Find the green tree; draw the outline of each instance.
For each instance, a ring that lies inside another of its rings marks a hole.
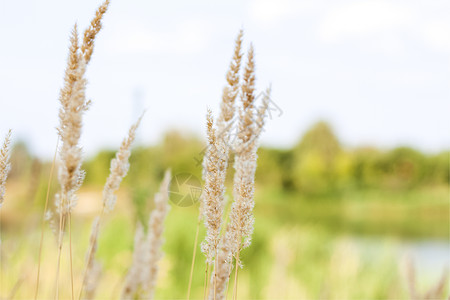
[[[343,155],[343,151],[337,138],[328,124],[322,121],[320,121],[307,131],[299,143],[294,149],[293,174],[294,184],[298,190],[304,193],[314,195],[321,195],[336,191],[339,185],[338,176],[345,174],[346,176],[351,173],[348,169],[351,165],[349,157]]]

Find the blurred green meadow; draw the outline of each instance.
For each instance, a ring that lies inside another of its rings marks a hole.
[[[341,144],[327,123],[319,122],[311,127],[292,149],[259,148],[256,178],[255,230],[251,247],[241,252],[244,268],[239,271],[238,299],[408,299],[405,264],[408,257],[415,262],[418,288],[422,293],[435,284],[450,261],[449,151],[438,153],[424,153],[412,148],[379,149],[371,146],[348,148]],[[201,161],[205,144],[201,138],[179,131],[171,131],[156,145],[135,147],[130,160],[130,171],[120,189],[117,208],[105,220],[100,231],[100,240],[97,258],[103,265],[102,279],[97,293],[98,299],[117,299],[126,271],[131,262],[134,233],[137,221],[145,225],[152,207],[153,194],[157,191],[165,169],[170,167],[173,174],[189,173],[200,179],[202,174]],[[26,299],[34,296],[41,221],[51,163],[32,156],[24,143],[16,143],[12,153],[12,167],[1,217],[2,234],[0,296],[4,298]],[[165,225],[163,250],[165,254],[161,262],[156,295],[156,299],[181,299],[186,297],[198,215],[198,203],[188,207],[172,206]],[[84,165],[86,180],[79,194],[80,199],[72,218],[72,238],[75,290],[79,289],[92,220],[100,212],[102,187],[109,173],[109,165],[116,152],[110,148],[87,158]],[[40,298],[52,298],[56,268],[56,238],[46,223],[43,253]],[[191,299],[203,299],[205,260],[198,244]],[[65,245],[62,270],[68,270],[68,249]],[[231,196],[233,175],[232,171],[227,179],[227,194]],[[50,200],[59,187],[54,177],[50,189]],[[62,283],[69,287],[70,273],[62,273]],[[70,297],[68,287],[60,296]],[[205,233],[200,226],[200,241]],[[448,285],[442,298],[448,296]]]

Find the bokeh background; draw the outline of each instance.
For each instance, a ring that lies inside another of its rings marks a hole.
[[[272,110],[262,137],[256,176],[256,221],[253,245],[242,253],[245,266],[239,276],[240,299],[408,299],[405,265],[408,258],[416,265],[418,289],[423,292],[435,284],[450,261],[449,226],[450,88],[450,3],[446,1],[325,1],[321,0],[239,1],[112,1],[87,74],[89,82],[87,95],[94,103],[86,114],[82,142],[85,153],[86,178],[73,219],[74,261],[76,279],[81,277],[91,221],[99,213],[102,187],[109,172],[109,163],[129,127],[142,112],[147,109],[131,159],[130,171],[119,192],[118,207],[102,226],[97,259],[104,265],[98,296],[101,300],[117,295],[131,259],[135,222],[145,222],[152,208],[152,196],[157,190],[165,169],[171,167],[174,174],[190,173],[201,179],[201,168],[198,164],[205,146],[205,117],[208,106],[217,114],[226,71],[232,54],[234,39],[241,27],[245,30],[245,49],[251,41],[256,49],[257,81],[258,92],[272,85]],[[69,34],[75,22],[84,30],[100,1],[0,1],[0,34],[3,42],[0,48],[0,135],[13,128],[12,166],[1,216],[2,233],[0,295],[26,299],[33,295],[40,234],[39,230],[52,158],[55,148],[59,89],[62,85]],[[164,253],[156,297],[164,299],[183,298],[186,294],[198,213],[197,204],[189,207],[173,206],[166,222]],[[56,239],[47,225],[44,239],[41,291],[42,296],[52,295],[55,272]],[[201,299],[203,294],[204,258],[198,251],[192,295]],[[59,188],[54,179],[51,185],[51,197]],[[67,271],[62,277],[62,283],[70,283]],[[230,171],[228,186],[231,192],[232,175]]]

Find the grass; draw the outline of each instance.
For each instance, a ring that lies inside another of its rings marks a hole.
[[[278,295],[282,298],[293,299],[302,294],[309,299],[327,295],[332,300],[344,295],[350,299],[407,299],[405,283],[399,272],[399,258],[396,253],[405,242],[417,242],[435,236],[442,240],[448,240],[445,225],[438,231],[427,223],[431,217],[416,218],[410,214],[410,222],[391,223],[391,232],[374,230],[382,220],[363,219],[359,224],[363,227],[357,229],[355,224],[348,227],[336,229],[336,216],[356,218],[352,213],[360,214],[358,209],[347,210],[347,215],[319,213],[325,208],[341,212],[339,200],[330,199],[324,204],[319,204],[317,199],[302,199],[296,208],[308,211],[321,221],[314,222],[301,218],[281,218],[285,212],[291,209],[297,198],[284,192],[257,189],[255,215],[256,219],[253,245],[241,254],[246,267],[239,274],[238,297],[265,299]],[[155,298],[160,299],[185,298],[186,294],[192,257],[192,245],[197,223],[197,207],[173,207],[166,221],[164,252],[166,253],[162,260]],[[132,220],[134,215],[132,200],[124,194],[124,200],[120,207],[120,212],[106,219],[99,242],[98,257],[104,268],[104,276],[98,287],[98,299],[110,298],[116,285],[118,294],[132,254],[134,224]],[[32,229],[32,224],[19,229],[14,224],[4,228],[3,237],[5,256],[2,274],[1,295],[8,295],[22,273],[28,275],[17,291],[16,299],[33,297],[32,290],[28,289],[34,284],[35,258],[30,258],[29,249],[35,248],[40,234]],[[73,228],[74,252],[74,274],[80,274],[84,264],[83,257],[87,247],[91,218],[75,211]],[[444,190],[431,190],[412,191],[408,197],[416,205],[432,209],[434,205],[440,206],[445,200]],[[191,298],[203,298],[204,256],[197,251],[197,261],[194,270]],[[51,257],[55,254],[55,237],[47,230],[43,253],[43,270],[52,269]],[[40,297],[51,296],[53,275],[43,272]],[[402,197],[384,191],[384,199],[375,203],[388,209],[394,203],[402,203]],[[440,270],[436,270],[436,274],[423,274],[420,279],[422,289],[434,281]],[[399,229],[395,226],[411,226],[414,222],[426,229],[421,231]],[[347,207],[360,204],[357,195],[368,192],[353,192],[354,198],[347,200]],[[365,205],[371,206],[380,192],[371,191]],[[355,253],[356,258],[346,257],[341,253]],[[281,204],[272,200],[275,192]],[[204,228],[200,227],[200,237],[205,236]],[[15,236],[21,236],[21,243],[16,242]],[[432,205],[427,200],[436,195]],[[403,203],[404,210],[408,210],[408,203]],[[344,275],[344,282],[338,281]]]
[[[445,187],[429,188],[400,192],[377,190],[357,190],[349,191],[338,198],[331,196],[320,198],[310,198],[276,189],[268,190],[258,190],[258,211],[266,217],[276,219],[279,223],[298,224],[312,224],[325,228],[338,234],[347,233],[358,235],[403,237],[414,239],[424,238],[429,239],[439,239],[450,240],[450,235],[448,211],[450,210],[450,204],[447,198],[448,194]]]

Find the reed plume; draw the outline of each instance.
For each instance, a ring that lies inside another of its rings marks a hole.
[[[81,168],[82,160],[82,149],[79,144],[82,128],[82,119],[84,112],[88,110],[90,102],[86,100],[85,92],[87,81],[85,77],[86,67],[90,60],[94,49],[94,41],[97,34],[101,28],[101,20],[109,4],[109,0],[107,0],[98,9],[90,27],[85,32],[83,42],[80,49],[78,38],[77,26],[75,25],[71,36],[70,43],[68,60],[64,78],[64,85],[60,92],[59,100],[61,105],[59,112],[59,122],[58,133],[60,136],[62,145],[59,151],[59,156],[61,163],[59,167],[58,177],[61,188],[61,192],[56,195],[56,206],[62,215],[69,213],[76,204],[77,199],[75,193],[80,187],[84,179],[84,172]]]
[[[129,169],[129,158],[131,154],[131,147],[136,135],[136,131],[138,128],[142,119],[143,115],[141,117],[130,128],[127,135],[123,140],[119,149],[116,154],[115,158],[111,160],[110,173],[106,181],[103,192],[102,209],[99,218],[95,220],[92,228],[90,241],[87,253],[86,264],[82,282],[82,287],[80,293],[80,298],[84,289],[86,292],[85,297],[93,293],[88,290],[98,278],[99,269],[95,261],[95,255],[97,247],[98,230],[104,213],[107,213],[113,210],[117,199],[115,192],[118,190],[123,179],[126,175]]]
[[[158,272],[158,263],[163,254],[161,248],[163,241],[162,235],[164,228],[164,221],[170,208],[168,204],[168,192],[171,174],[170,170],[167,170],[159,191],[154,198],[155,207],[150,216],[148,224],[148,231],[145,235],[142,225],[138,224],[136,231],[132,264],[127,275],[122,293],[121,299],[133,299],[137,297],[140,299],[151,299],[153,298]]]
[[[257,138],[258,129],[255,117],[255,108],[254,103],[255,99],[254,90],[255,92],[254,56],[253,47],[251,46],[248,53],[247,63],[243,77],[243,81],[241,95],[241,105],[239,112],[238,136],[236,142],[234,186],[233,194],[234,198],[230,213],[230,221],[226,233],[231,250],[233,256],[238,260],[238,252],[242,249],[250,246],[254,220],[253,214],[254,200],[254,177],[256,169],[257,149]],[[264,115],[259,117],[263,119]]]
[[[101,21],[108,8],[110,1],[106,0],[97,10],[95,16],[91,21],[90,26],[85,30],[83,39],[83,43],[81,49],[82,54],[83,52],[84,59],[87,64],[90,60],[93,52],[95,39],[102,27]]]
[[[103,194],[103,209],[107,212],[113,211],[117,198],[115,194],[114,194],[118,189],[122,180],[126,175],[129,169],[129,158],[131,154],[131,145],[134,140],[136,135],[136,131],[139,126],[142,119],[143,115],[133,124],[129,130],[128,135],[122,142],[119,150],[116,154],[115,158],[111,162],[110,170],[110,174],[108,178],[104,187]]]
[[[221,107],[221,112],[215,128],[211,111],[208,110],[207,119],[207,127],[208,145],[203,164],[203,176],[205,183],[200,211],[203,216],[207,233],[201,249],[206,255],[208,265],[214,263],[213,273],[210,278],[209,299],[224,299],[232,267],[233,256],[239,266],[239,252],[250,245],[254,222],[253,213],[254,201],[253,197],[258,143],[258,139],[263,130],[270,97],[270,88],[267,89],[260,106],[256,109],[254,49],[250,46],[247,56],[247,60],[241,84],[239,74],[242,56],[241,51],[242,38],[243,34],[241,30],[237,38],[232,62],[227,73],[227,84],[223,92]],[[228,158],[230,149],[234,150],[235,159],[234,168],[235,168],[233,198],[229,219],[225,232],[221,233],[224,221],[224,205],[225,181],[228,164]],[[240,103],[236,121],[237,131],[236,136],[232,136],[232,132],[236,114],[235,99],[240,94]]]
[[[226,295],[226,290],[232,268],[232,258],[237,254],[236,250],[238,239],[236,233],[237,229],[234,223],[229,223],[224,234],[220,240],[217,258],[217,264],[211,278],[211,282],[216,281],[215,295],[216,299],[223,299]],[[263,129],[265,122],[266,113],[268,108],[271,90],[269,86],[263,96],[262,103],[256,112],[255,128],[252,147],[254,147],[253,151],[256,152],[257,144],[257,140]],[[209,293],[209,299],[214,299],[214,291],[212,286]],[[247,240],[248,246],[250,243],[250,239]],[[256,155],[255,157],[254,164],[256,164]],[[235,182],[240,180],[235,178]],[[251,236],[251,231],[247,233]],[[235,210],[237,205],[234,204]],[[236,156],[240,155],[238,152]]]
[[[6,189],[5,184],[6,186],[6,182],[11,166],[9,160],[9,155],[12,130],[9,130],[5,138],[1,149],[0,150],[0,209],[2,206],[4,201],[4,197]]]
[[[216,131],[214,127],[212,114],[210,110],[208,110],[207,121],[208,149],[205,157],[204,167],[205,165],[205,185],[203,193],[203,199],[204,204],[203,211],[206,230],[206,235],[205,240],[202,244],[202,250],[206,255],[208,264],[211,264],[215,255],[219,239],[223,213],[224,183],[226,172],[226,163],[223,156],[219,149],[219,142],[216,136]]]
[[[226,79],[227,83],[223,90],[222,97],[221,105],[220,106],[221,110],[220,115],[218,119],[218,132],[219,136],[223,138],[227,142],[231,131],[229,127],[233,121],[235,114],[235,101],[239,93],[240,84],[240,78],[239,74],[241,67],[242,54],[241,50],[242,46],[243,30],[240,31],[235,41],[235,46],[232,60],[226,75]]]
[[[71,45],[69,51],[68,66],[67,66],[64,80],[65,84],[60,93],[60,101],[61,105],[59,113],[60,124],[58,130],[62,144],[59,150],[59,157],[61,162],[59,166],[58,175],[61,190],[56,196],[56,206],[60,214],[64,215],[70,211],[72,207],[76,205],[76,192],[79,188],[84,178],[84,171],[81,170],[82,156],[82,149],[79,143],[82,126],[82,115],[88,108],[89,104],[86,100],[85,95],[86,79],[84,78],[86,67],[86,63],[79,52],[77,28],[75,25],[71,38]]]
[[[61,105],[59,112],[59,125],[57,129],[61,143],[59,154],[60,163],[58,173],[58,178],[60,186],[60,192],[55,195],[55,205],[59,213],[58,260],[57,264],[56,285],[56,298],[58,298],[59,292],[59,271],[64,232],[67,215],[69,216],[69,228],[71,223],[71,211],[77,202],[77,198],[76,193],[83,183],[85,174],[81,168],[82,160],[82,149],[79,143],[82,130],[82,120],[83,114],[89,109],[90,101],[86,100],[85,90],[87,83],[85,76],[86,68],[91,58],[94,47],[94,41],[101,27],[101,20],[109,4],[109,0],[106,0],[98,9],[90,27],[85,31],[84,38],[80,49],[78,38],[77,26],[75,25],[70,40],[69,54],[64,79],[64,85],[60,92],[59,100]],[[72,299],[73,297],[73,286],[72,259],[70,259],[72,286]],[[72,258],[71,233],[69,229],[70,235],[70,258]]]
[[[217,268],[216,258],[218,253],[218,248],[223,220],[224,209],[225,182],[228,162],[231,132],[235,114],[235,100],[239,92],[239,74],[242,56],[241,50],[243,31],[241,30],[236,39],[233,57],[226,75],[226,79],[227,83],[223,90],[221,105],[221,111],[215,127],[211,111],[208,109],[207,118],[207,125],[208,145],[203,164],[203,178],[205,182],[204,190],[202,195],[200,213],[203,217],[206,229],[206,236],[201,248],[206,256],[207,264],[216,263]],[[215,286],[215,280],[213,286]]]

